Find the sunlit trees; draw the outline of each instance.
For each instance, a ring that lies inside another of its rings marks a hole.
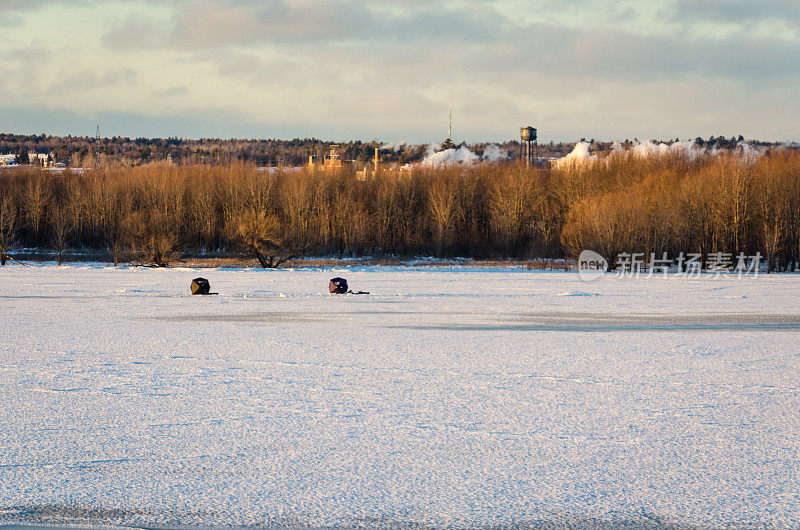
[[[47,216],[49,225],[50,240],[54,249],[57,251],[57,264],[61,266],[63,252],[67,247],[68,243],[68,239],[74,227],[69,211],[70,206],[66,206],[62,204],[54,204],[49,207]]]
[[[52,196],[52,188],[45,175],[34,172],[26,173],[25,185],[21,196],[22,210],[25,216],[26,226],[37,240],[41,235],[41,229],[45,219],[46,210]]]
[[[433,229],[436,256],[441,257],[447,240],[456,202],[456,188],[452,179],[451,170],[445,169],[444,172],[432,176],[427,192],[428,199],[429,215]]]
[[[232,241],[250,255],[256,259],[262,268],[275,268],[292,259],[298,257],[297,251],[287,240],[284,229],[277,217],[262,210],[247,209],[242,211],[230,220],[228,229]]]
[[[527,168],[511,163],[454,165],[444,168],[416,167],[409,171],[385,170],[363,182],[348,168],[335,175],[301,169],[260,170],[253,165],[185,166],[155,163],[127,168],[94,168],[82,173],[51,173],[28,168],[4,173],[0,186],[4,214],[0,219],[3,257],[14,241],[22,247],[52,249],[60,254],[69,247],[107,251],[115,264],[127,254],[153,264],[166,265],[185,255],[208,253],[248,257],[263,266],[276,266],[293,256],[420,255],[518,258],[576,256],[583,249],[595,250],[612,260],[620,252],[651,254],[762,252],[774,270],[796,269],[800,258],[800,153],[788,150],[760,156],[676,153],[644,156],[616,153],[592,163],[552,169]]]
[[[169,215],[157,209],[144,209],[130,212],[122,221],[127,241],[132,251],[136,252],[144,262],[160,267],[166,267],[179,257],[179,249],[178,228],[173,222]]]

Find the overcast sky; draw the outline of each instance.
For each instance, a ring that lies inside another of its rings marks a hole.
[[[180,0],[176,1],[0,0],[0,132],[92,135],[98,123],[104,136],[325,138],[425,142],[446,138],[449,109],[454,111],[454,141],[495,141],[517,138],[520,125],[538,126],[541,140],[679,138],[724,134],[775,140],[800,140],[800,1],[796,0],[301,0]]]

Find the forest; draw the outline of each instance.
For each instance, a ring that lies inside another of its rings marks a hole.
[[[377,141],[332,141],[310,138],[285,140],[275,139],[211,139],[103,137],[99,138],[76,136],[28,135],[0,133],[0,155],[14,154],[18,160],[28,160],[28,154],[37,153],[49,154],[53,163],[61,163],[73,168],[112,167],[128,167],[168,161],[177,165],[222,165],[242,163],[263,167],[294,167],[306,164],[309,156],[321,157],[334,144],[338,145],[343,160],[363,163],[373,158],[375,148],[380,148],[382,161],[393,163],[406,164],[418,162],[426,155],[429,144],[384,143]],[[480,156],[489,145],[494,145],[514,159],[519,156],[520,146],[517,140],[507,140],[495,143],[457,143],[444,139],[442,144],[453,147],[465,146]],[[731,149],[744,139],[740,136],[727,138],[721,136],[695,139],[694,144],[699,148]],[[541,142],[538,151],[543,158],[556,158],[564,156],[573,149],[575,142]],[[582,138],[596,150],[609,150],[612,143]],[[765,148],[776,148],[779,144],[771,142],[750,141],[752,145]],[[624,140],[623,145],[630,146],[639,140]]]
[[[244,163],[262,167],[294,167],[306,164],[309,156],[320,158],[327,153],[332,145],[338,145],[342,160],[364,162],[373,157],[375,148],[382,148],[381,156],[384,161],[403,164],[418,162],[426,153],[427,144],[398,144],[387,147],[379,141],[330,141],[311,138],[285,140],[273,139],[194,139],[172,138],[132,138],[122,137],[100,138],[66,136],[0,134],[0,154],[13,154],[20,160],[27,160],[30,153],[45,153],[50,155],[53,163],[61,163],[73,168],[108,167],[128,167],[166,161],[179,165],[225,165],[235,163]],[[555,144],[543,148],[543,152],[559,155],[566,153],[572,148],[569,144]],[[507,142],[501,146],[510,153],[517,153],[519,145],[515,142]],[[486,144],[471,144],[469,148],[481,154]]]
[[[98,168],[80,172],[50,172],[30,167],[0,173],[0,259],[4,264],[13,248],[48,249],[60,256],[67,248],[105,252],[112,263],[131,261],[164,266],[196,253],[246,257],[267,268],[301,256],[427,256],[517,260],[574,257],[584,249],[593,249],[612,261],[621,252],[664,253],[761,253],[771,270],[796,270],[800,259],[800,153],[795,150],[776,150],[759,155],[732,152],[667,154],[643,156],[624,151],[609,154],[594,162],[559,164],[551,168],[528,168],[514,161],[429,168],[417,165],[409,171],[386,169],[363,181],[347,168],[335,174],[296,168],[266,171],[249,162],[220,165],[150,163],[134,167]]]

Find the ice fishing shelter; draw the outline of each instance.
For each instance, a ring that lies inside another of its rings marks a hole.
[[[204,278],[195,278],[191,284],[191,291],[193,295],[206,295],[210,294],[210,284],[208,280]]]
[[[335,294],[346,294],[348,291],[348,286],[347,281],[343,278],[337,277],[329,280],[329,287],[330,293]]]

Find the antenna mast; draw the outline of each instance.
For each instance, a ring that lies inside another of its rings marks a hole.
[[[451,140],[452,138],[452,110],[450,110],[449,115],[449,123],[448,140]]]
[[[100,128],[98,123],[96,128],[95,143],[93,151],[94,156],[95,160],[95,167],[100,167],[99,151],[100,137]]]

